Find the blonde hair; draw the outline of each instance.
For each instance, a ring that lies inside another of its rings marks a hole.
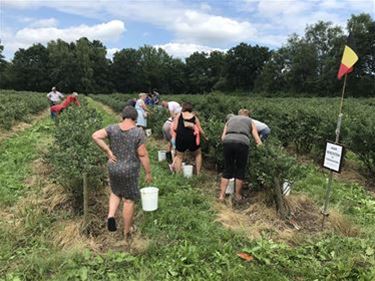
[[[238,115],[247,116],[251,115],[250,114],[250,111],[247,109],[241,109],[238,111]]]
[[[143,93],[139,93],[139,98],[147,97],[147,94],[142,92]]]

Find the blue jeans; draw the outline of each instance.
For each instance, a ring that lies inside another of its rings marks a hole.
[[[268,138],[269,135],[271,131],[269,127],[266,127],[266,128],[260,131],[259,130],[259,134],[261,141],[263,141]]]

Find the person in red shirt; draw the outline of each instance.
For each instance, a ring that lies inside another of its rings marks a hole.
[[[78,106],[80,106],[80,104],[78,98],[78,94],[75,92],[74,92],[66,98],[61,104],[51,106],[50,108],[52,119],[56,118],[58,114],[59,114],[72,103],[74,103]]]

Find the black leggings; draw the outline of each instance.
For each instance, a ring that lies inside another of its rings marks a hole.
[[[244,144],[234,143],[224,143],[224,169],[223,178],[229,179],[234,178],[238,179],[243,180],[245,176],[245,172],[247,164],[249,150],[248,146]]]

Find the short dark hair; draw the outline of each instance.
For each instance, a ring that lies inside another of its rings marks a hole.
[[[132,106],[125,106],[123,110],[122,111],[122,119],[133,119],[131,120],[136,121],[138,116],[137,110]]]
[[[184,102],[182,105],[182,112],[191,112],[193,111],[193,107],[191,103],[189,102]]]

